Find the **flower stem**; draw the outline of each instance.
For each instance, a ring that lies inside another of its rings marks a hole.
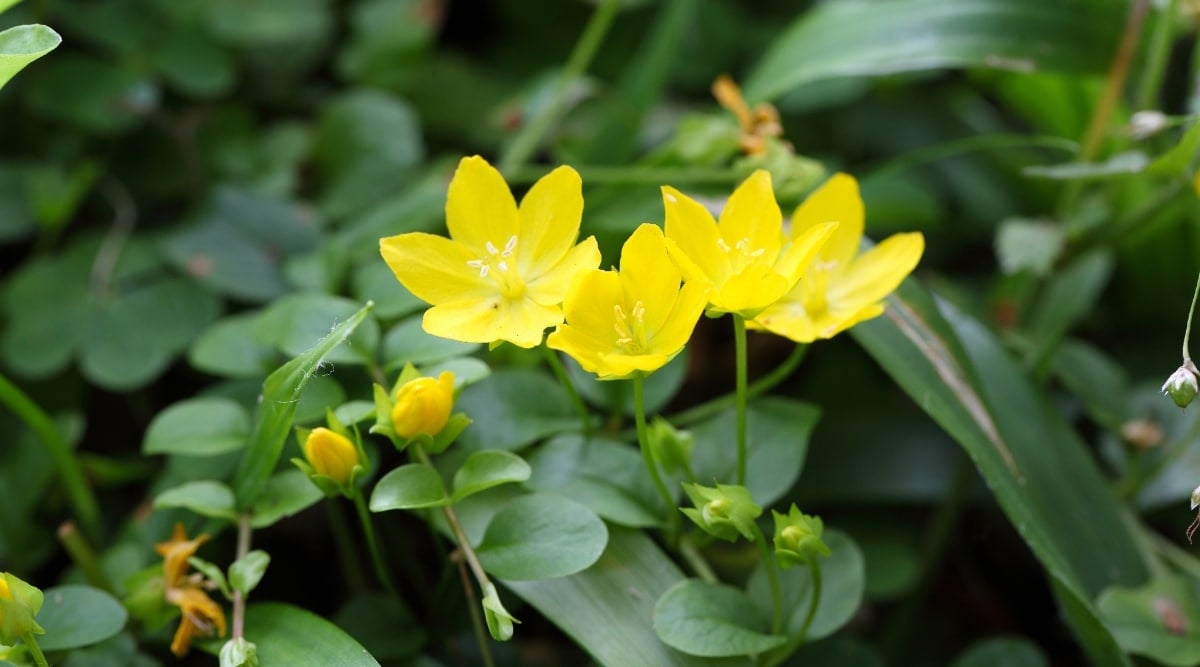
[[[820,604],[822,593],[822,576],[821,569],[816,559],[809,559],[808,564],[810,571],[813,586],[812,591],[812,596],[809,609],[802,626],[798,635],[799,642],[798,645],[802,645],[806,641],[808,632],[815,617]]]
[[[778,564],[773,551],[768,545],[761,529],[755,523],[755,539],[763,559],[771,591],[772,603],[772,634],[778,634],[782,628],[782,597],[779,576]]]
[[[75,515],[88,539],[94,541],[99,538],[99,509],[98,504],[67,441],[48,415],[22,391],[0,374],[0,402],[24,423],[44,445],[48,451]]]
[[[251,528],[252,514],[246,513],[239,516],[235,562],[245,557],[250,552]],[[232,631],[232,639],[238,639],[244,637],[245,603],[245,594],[236,588],[233,592]]]
[[[378,544],[372,522],[360,489],[354,488],[353,499],[361,524],[377,577],[384,588],[393,598],[399,599],[398,593],[385,566]]]
[[[467,568],[462,559],[454,559],[458,561],[457,567],[467,600],[467,606],[472,623],[474,635],[485,667],[494,667],[494,661],[490,647],[489,637],[485,629],[484,621],[481,616],[478,606],[474,602],[476,595],[468,574]]]
[[[671,536],[676,535],[679,523],[677,510],[674,499],[668,490],[660,474],[649,445],[646,421],[644,399],[644,376],[640,373],[636,373],[632,379],[634,394],[635,418],[639,447],[646,469],[667,509],[667,534]]]
[[[520,130],[499,163],[499,170],[506,174],[526,163],[559,115],[570,87],[586,70],[612,24],[622,4],[621,0],[604,0],[591,17],[563,69],[550,102]]]
[[[92,585],[111,593],[115,590],[99,563],[94,550],[77,528],[73,521],[68,520],[59,526],[57,533],[60,542],[72,560]]]
[[[803,359],[808,348],[808,344],[797,344],[787,358],[772,371],[748,386],[747,398],[753,398],[769,391],[788,378],[795,370]],[[677,426],[684,426],[698,422],[715,415],[736,402],[736,395],[727,394],[670,416],[669,421]]]
[[[744,319],[740,314],[733,313],[736,368],[736,434],[737,456],[736,485],[744,485],[746,477],[747,444],[746,438],[747,382],[747,347],[745,323]]]
[[[551,369],[560,383],[566,391],[574,408],[579,415],[585,440],[591,436],[591,419],[586,405],[571,381],[557,353],[544,344],[540,347]]]
[[[1171,42],[1173,21],[1177,12],[1178,0],[1168,0],[1167,6],[1160,12],[1152,33],[1141,75],[1135,109],[1148,109],[1156,105],[1155,97],[1159,90]]]
[[[361,570],[358,565],[356,551],[339,506],[331,500],[327,500],[324,504],[330,529],[333,534],[334,543],[342,571],[344,580],[352,593],[360,593],[368,589]]]
[[[441,508],[456,541],[480,587],[486,589],[491,583],[466,535],[456,514],[451,506],[447,505]],[[432,467],[432,461],[419,443],[414,442],[410,449],[419,461],[425,465]]]
[[[32,632],[25,634],[22,638],[29,650],[33,655],[36,664],[40,667],[49,667],[49,664],[39,645],[34,637]]]
[[[709,583],[719,583],[719,579],[709,565],[697,548],[694,542],[685,535],[679,540],[679,552],[681,556],[688,564],[696,575],[702,580]]]
[[[1189,347],[1190,333],[1197,300],[1200,295],[1200,274],[1198,274],[1197,282],[1194,291],[1192,302],[1189,311],[1188,320],[1185,329],[1185,333],[1182,345],[1182,356],[1185,363],[1192,361],[1189,352]]]

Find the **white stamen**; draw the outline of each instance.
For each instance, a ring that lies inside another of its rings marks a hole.
[[[506,257],[511,255],[515,248],[517,244],[518,238],[515,234],[508,239],[505,245],[502,255]]]
[[[506,272],[508,269],[507,261],[506,263],[504,260],[500,260],[497,265],[499,269],[503,272]]]
[[[495,245],[490,241],[486,241],[485,247],[488,253],[492,255],[495,255],[499,253],[499,251]]]
[[[726,243],[724,239],[719,238],[717,241],[718,247],[723,251],[727,253],[731,251],[730,246]]]

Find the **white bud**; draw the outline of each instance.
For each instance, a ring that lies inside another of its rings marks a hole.
[[[1186,407],[1195,397],[1200,390],[1200,384],[1198,380],[1196,367],[1188,360],[1182,365],[1167,379],[1162,388],[1163,393],[1170,396],[1180,408]]]
[[[1138,139],[1143,139],[1158,133],[1166,127],[1169,119],[1165,114],[1156,110],[1143,110],[1133,114],[1127,129],[1128,134]]]

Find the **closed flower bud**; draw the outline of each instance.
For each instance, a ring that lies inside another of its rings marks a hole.
[[[0,573],[0,644],[12,645],[28,634],[43,634],[44,630],[38,625],[34,618],[41,609],[44,597],[40,590],[9,573]]]
[[[404,438],[412,438],[419,435],[435,436],[444,428],[450,416],[453,405],[454,374],[449,371],[443,371],[438,378],[424,377],[416,378],[399,387],[391,413],[392,422],[396,434]]]
[[[785,569],[795,565],[805,564],[819,557],[828,557],[831,553],[827,545],[822,541],[823,523],[820,518],[803,514],[794,503],[786,515],[773,511],[775,526],[774,543],[776,557],[781,567]]]
[[[661,417],[656,417],[649,426],[648,433],[648,441],[655,458],[665,471],[669,473],[688,469],[694,444],[694,436],[689,432],[675,429],[669,422]]]
[[[754,520],[762,514],[762,509],[754,503],[749,491],[744,487],[717,484],[714,489],[696,484],[683,484],[683,488],[694,504],[696,508],[680,508],[682,512],[707,533],[715,537],[732,542],[740,535],[748,539],[754,539],[755,531]]]
[[[1167,379],[1162,388],[1163,393],[1170,396],[1177,406],[1183,408],[1190,404],[1200,389],[1200,383],[1195,365],[1189,360],[1182,365]]]
[[[317,427],[307,437],[304,448],[305,456],[312,468],[313,472],[330,478],[340,485],[346,485],[350,480],[354,467],[360,463],[357,449],[348,438],[324,427]]]

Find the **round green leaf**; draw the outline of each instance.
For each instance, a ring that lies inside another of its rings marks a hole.
[[[209,480],[199,480],[185,483],[162,492],[153,500],[154,508],[175,507],[183,507],[204,516],[236,520],[233,491],[223,483]]]
[[[412,509],[445,505],[448,500],[443,480],[437,471],[427,465],[414,463],[401,466],[391,471],[379,480],[370,498],[370,509],[375,512],[399,509]]]
[[[523,580],[547,579],[566,576],[585,569],[598,560],[608,540],[607,527],[590,509],[564,497],[549,493],[524,496],[514,501],[496,513],[487,527],[483,538],[476,551],[485,569],[500,579]]]
[[[865,572],[863,555],[855,542],[846,534],[836,530],[826,530],[823,539],[832,552],[832,556],[818,560],[822,575],[822,596],[807,636],[812,641],[831,635],[848,622],[862,602],[865,586]],[[779,572],[783,598],[783,609],[789,611],[785,616],[785,627],[788,633],[799,633],[810,606],[813,591],[809,567],[796,566]],[[771,597],[765,572],[761,564],[751,577],[748,588],[751,598],[759,605],[760,613],[770,614]]]
[[[324,420],[328,407],[340,404],[346,400],[345,392],[340,383],[331,376],[316,375],[309,380],[300,396],[293,419],[298,424],[310,423]]]
[[[379,663],[355,640],[332,623],[307,611],[290,605],[277,603],[261,603],[248,606],[245,623],[246,637],[256,644],[260,665],[286,665],[290,667],[327,667],[331,665],[342,667],[379,667]]]
[[[267,553],[261,550],[253,550],[233,563],[229,569],[229,585],[235,590],[249,593],[256,587],[264,574],[271,559]]]
[[[209,397],[185,400],[174,404],[158,414],[149,425],[143,444],[143,454],[182,454],[195,456],[219,454],[244,448],[250,430],[250,418],[241,405],[229,399]]]
[[[472,453],[454,475],[452,501],[455,502],[475,493],[506,483],[521,482],[529,479],[531,472],[530,466],[520,456],[501,450],[485,450]]]
[[[426,304],[400,284],[390,269],[384,262],[374,261],[362,265],[352,275],[352,293],[354,298],[362,302],[370,300],[376,302],[376,315],[385,321],[404,316],[421,310]]]
[[[398,661],[416,655],[425,643],[426,636],[423,624],[417,621],[410,610],[394,596],[377,593],[367,593],[354,596],[337,613],[334,620],[339,627],[345,628],[378,659],[388,661]]]
[[[273,370],[276,356],[272,348],[259,342],[254,336],[255,324],[258,313],[245,313],[221,319],[214,323],[198,336],[190,348],[188,354],[189,362],[197,369],[220,376],[235,378],[261,378]]]
[[[1027,639],[1015,637],[997,637],[978,642],[969,647],[952,662],[950,667],[1046,667],[1047,661],[1037,646]]]
[[[1101,618],[1124,650],[1151,658],[1163,664],[1177,666],[1195,665],[1200,662],[1200,588],[1193,579],[1180,576],[1161,576],[1137,588],[1110,586],[1098,598],[1097,605]]]
[[[665,592],[654,605],[653,626],[656,633],[664,643],[687,654],[708,657],[732,656],[758,654],[780,646],[786,642],[786,637],[769,633],[768,623],[765,617],[745,593],[729,586],[688,579],[677,583]]]
[[[594,436],[587,439],[575,434],[565,434],[553,438],[536,449],[529,459],[533,473],[525,486],[536,491],[551,491],[570,496],[609,522],[632,527],[653,527],[661,525],[664,510],[637,450],[625,443]]]
[[[87,586],[77,585],[67,585],[48,589],[44,593],[44,603],[36,619],[45,631],[45,635],[38,637],[38,643],[44,651],[56,651],[91,645],[97,643],[115,635],[123,629],[128,615],[120,602],[104,591]]]
[[[491,373],[491,369],[486,362],[474,357],[458,357],[418,367],[418,371],[424,376],[437,377],[444,371],[450,371],[454,373],[457,386],[463,387],[480,381],[488,377]]]
[[[280,519],[295,514],[319,501],[324,497],[322,493],[308,478],[306,474],[297,469],[289,469],[274,474],[267,481],[252,509],[252,527],[262,528],[273,524]]]
[[[390,330],[383,340],[383,360],[386,369],[402,368],[407,362],[417,366],[471,354],[479,349],[480,345],[459,342],[431,335],[422,330],[422,317],[413,317],[402,321]]]
[[[543,373],[537,371],[504,369],[494,373],[484,380],[468,387],[458,397],[456,408],[471,416],[476,424],[485,424],[487,428],[469,428],[461,438],[461,442],[473,449],[501,449],[515,451],[551,434],[579,428],[579,418],[575,413],[565,392],[560,385]]]
[[[327,336],[332,326],[356,313],[362,305],[351,300],[319,293],[310,292],[290,295],[276,301],[264,311],[256,325],[256,330],[259,340],[275,345],[288,356],[298,356]],[[378,322],[372,317],[367,317],[355,330],[346,342],[333,350],[326,358],[327,362],[359,364],[375,356],[380,337]]]

